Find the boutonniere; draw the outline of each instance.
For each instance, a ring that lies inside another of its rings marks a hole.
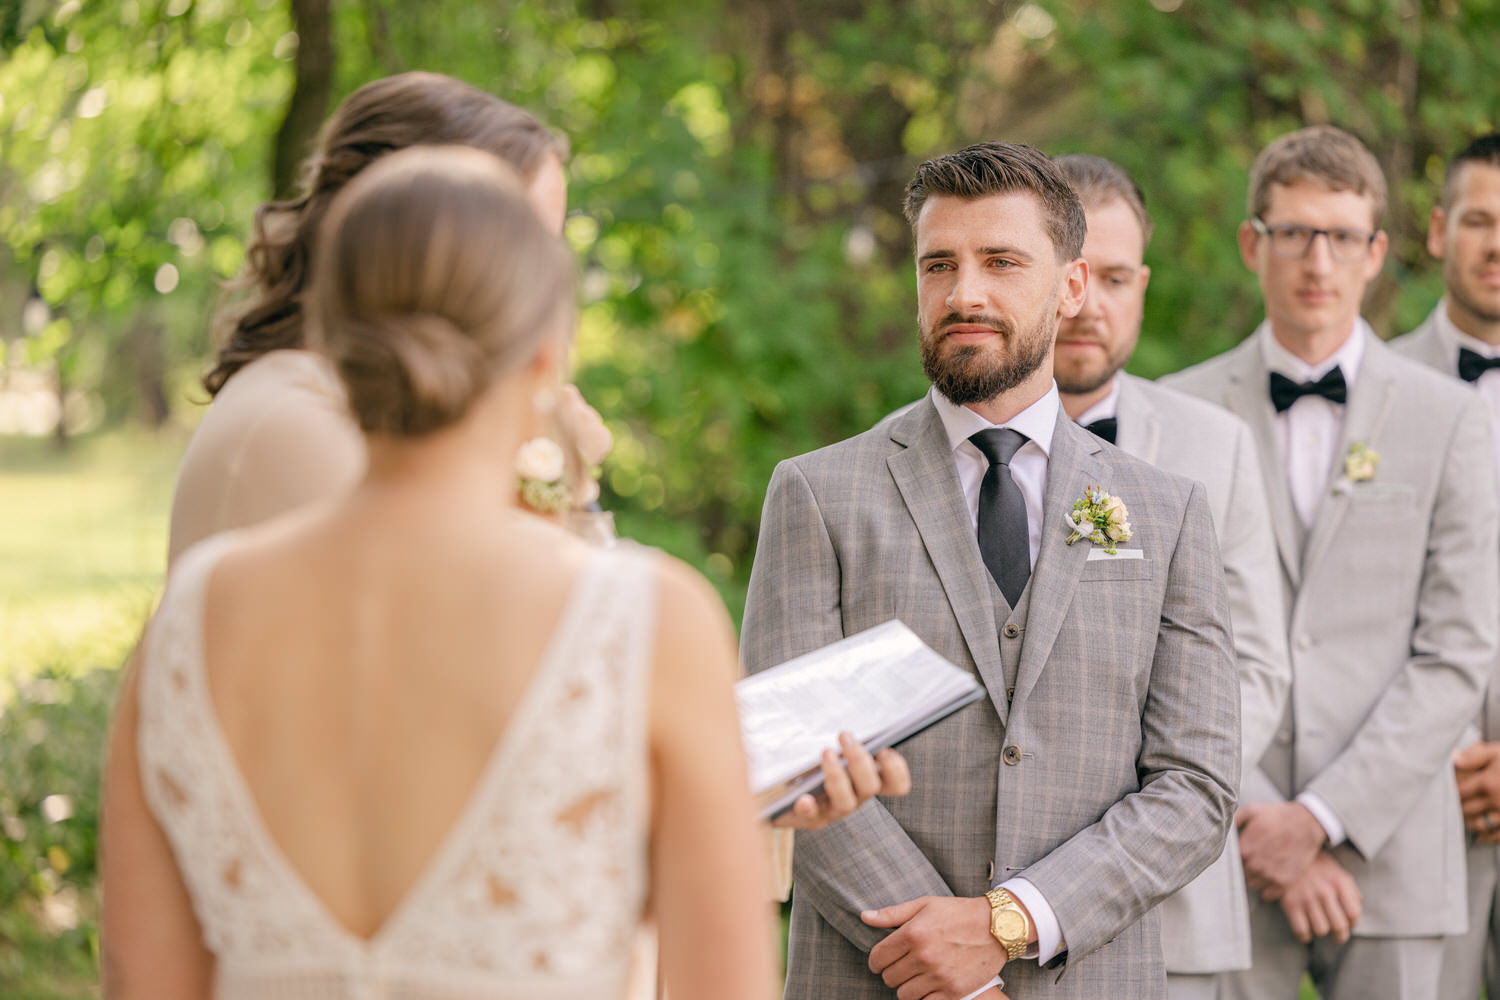
[[[555,442],[543,436],[527,441],[518,451],[515,463],[520,499],[533,509],[544,514],[561,514],[573,505],[572,491],[564,480],[566,461],[562,448]]]
[[[1073,530],[1065,542],[1069,545],[1083,538],[1089,539],[1093,544],[1103,546],[1106,552],[1113,555],[1117,552],[1116,543],[1129,541],[1133,533],[1128,518],[1128,512],[1122,500],[1105,492],[1101,486],[1091,486],[1085,489],[1084,497],[1074,502],[1071,515],[1066,519]]]
[[[1356,483],[1369,482],[1374,480],[1380,459],[1378,452],[1361,442],[1353,442],[1344,458],[1342,475],[1335,484],[1335,493],[1345,492]]]

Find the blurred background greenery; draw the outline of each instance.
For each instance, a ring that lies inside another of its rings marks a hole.
[[[916,161],[984,137],[1115,158],[1141,181],[1157,225],[1143,341],[1131,368],[1152,377],[1225,349],[1259,321],[1258,296],[1233,247],[1251,159],[1270,137],[1307,123],[1334,122],[1359,134],[1378,155],[1392,184],[1390,261],[1367,301],[1367,316],[1384,335],[1413,327],[1437,300],[1442,283],[1421,242],[1445,157],[1500,121],[1500,0],[737,0],[425,0],[0,0],[0,996],[93,996],[94,830],[98,750],[114,676],[159,589],[172,470],[206,396],[195,382],[211,353],[209,321],[221,282],[238,270],[255,204],[295,187],[296,165],[337,100],[370,78],[411,68],[448,72],[533,110],[570,139],[571,214],[566,231],[582,267],[578,381],[617,434],[603,487],[623,533],[662,546],[705,570],[739,613],[764,489],[775,461],[854,433],[925,389],[914,349],[914,289],[899,194]]]

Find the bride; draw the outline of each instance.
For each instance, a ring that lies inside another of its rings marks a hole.
[[[734,631],[712,588],[685,565],[641,546],[594,547],[514,506],[515,467],[494,457],[515,454],[539,431],[538,403],[556,388],[572,331],[572,261],[510,169],[479,151],[433,146],[390,153],[359,174],[333,201],[307,300],[314,331],[339,371],[369,456],[360,485],[263,525],[214,536],[184,553],[174,568],[117,715],[105,791],[103,956],[107,997],[619,998],[624,988],[631,942],[649,897],[661,935],[662,967],[675,997],[768,998],[775,970],[762,847],[752,814],[731,691],[735,670]]]

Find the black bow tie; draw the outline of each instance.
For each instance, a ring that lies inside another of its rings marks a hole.
[[[1315,382],[1297,383],[1277,372],[1270,372],[1270,398],[1278,414],[1286,411],[1301,397],[1311,395],[1321,396],[1332,402],[1342,404],[1347,401],[1347,388],[1344,376],[1340,367],[1336,366]]]
[[[1082,426],[1087,430],[1111,444],[1115,444],[1117,439],[1118,422],[1116,417],[1106,417]]]
[[[1460,348],[1458,362],[1458,371],[1459,377],[1468,382],[1475,382],[1485,371],[1496,368],[1500,368],[1500,357],[1487,358],[1484,356],[1466,348]]]

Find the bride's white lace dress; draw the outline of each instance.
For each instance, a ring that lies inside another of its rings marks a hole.
[[[203,597],[207,578],[231,538],[219,535],[186,554],[172,576],[151,633],[140,678],[140,764],[148,803],[170,840],[208,946],[216,957],[215,995],[220,998],[435,1000],[463,998],[605,998],[621,996],[647,887],[647,695],[654,614],[650,551],[626,545],[596,552],[574,588],[550,645],[467,804],[413,888],[374,935],[364,940],[345,929],[306,885],[270,836],[218,723],[205,677],[202,647]]]

